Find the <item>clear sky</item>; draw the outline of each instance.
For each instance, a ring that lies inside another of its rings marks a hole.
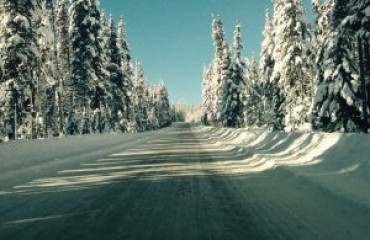
[[[211,34],[212,14],[221,15],[224,25],[224,30],[227,34],[229,43],[232,44],[232,34],[237,21],[241,21],[243,33],[244,57],[250,57],[253,51],[258,59],[265,17],[265,9],[272,6],[271,0],[100,0],[101,8],[105,10],[107,14],[111,13],[118,19],[122,14],[127,26],[127,39],[134,59],[137,58],[143,63],[144,73],[148,80],[152,83],[163,79],[169,92],[171,102],[183,98],[187,104],[196,104],[201,102],[201,91],[202,71],[204,64],[209,64],[214,56]],[[307,4],[311,0],[305,0]]]

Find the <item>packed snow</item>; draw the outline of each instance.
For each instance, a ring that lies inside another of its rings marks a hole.
[[[194,124],[175,124],[171,127],[157,131],[133,134],[112,134],[76,136],[30,141],[20,140],[0,145],[0,237],[9,235],[11,239],[37,238],[41,236],[62,236],[69,239],[108,239],[123,238],[142,239],[144,225],[147,233],[161,240],[170,234],[174,238],[183,232],[191,232],[192,236],[185,239],[203,239],[204,234],[210,234],[211,238],[230,239],[309,239],[328,240],[366,239],[369,234],[368,224],[370,217],[369,169],[370,165],[370,137],[365,134],[288,133],[267,131],[263,129],[234,129],[207,127]],[[88,229],[100,229],[92,234]],[[194,228],[194,219],[199,221]]]
[[[298,177],[303,177],[323,188],[370,208],[370,169],[370,136],[365,134],[320,133],[297,133],[267,132],[260,129],[224,129],[209,127],[199,127],[197,131],[210,136],[210,138],[227,146],[236,146],[239,150],[235,155],[240,159],[240,155],[245,155],[243,160],[236,160],[232,159],[218,163],[224,167],[223,172],[229,174],[244,174],[253,173],[271,170],[275,168],[283,168],[291,172]]]
[[[368,190],[370,186],[370,136],[365,134],[319,133],[297,133],[269,132],[262,129],[235,129],[198,126],[193,130],[196,134],[200,134],[208,139],[213,145],[206,144],[202,147],[204,152],[209,152],[212,159],[217,152],[217,160],[205,163],[202,168],[211,170],[221,175],[243,175],[254,174],[279,168],[283,168],[291,172],[296,176],[307,178],[322,187],[366,206],[370,208],[370,194]],[[121,135],[119,134],[110,134],[82,136],[30,141],[18,141],[0,145],[0,165],[3,173],[10,169],[17,168],[21,169],[48,159],[52,159],[56,161],[68,151],[68,155],[75,155],[97,151],[111,146],[112,149],[125,142],[153,137],[155,133]],[[117,152],[110,156],[129,156],[133,154],[149,155],[157,153],[153,151],[143,151],[127,150],[123,152]],[[176,154],[176,149],[161,150],[161,154]],[[195,166],[184,165],[189,171]],[[166,129],[159,131],[164,134],[171,130]],[[176,177],[176,172],[170,173]]]

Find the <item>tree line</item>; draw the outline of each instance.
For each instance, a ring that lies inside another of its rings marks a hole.
[[[133,68],[130,51],[126,38],[126,26],[122,17],[117,25],[112,15],[108,16],[100,9],[98,0],[43,0],[2,0],[0,4],[0,139],[10,140],[20,138],[34,138],[54,136],[110,132],[135,132],[156,129],[169,125],[171,121],[170,107],[166,85],[162,82],[150,86],[144,75],[141,63],[137,60]]]
[[[305,18],[305,10],[302,0],[273,0],[273,14],[266,9],[266,20],[259,63],[252,57],[246,59],[242,57],[242,39],[240,22],[236,26],[233,39],[233,44],[230,48],[223,29],[222,19],[218,16],[213,17],[212,30],[212,37],[215,49],[215,56],[210,65],[204,68],[202,88],[203,92],[202,109],[203,123],[231,127],[263,126],[277,131],[310,131],[315,130],[331,132],[369,132],[370,94],[370,0],[312,0],[312,8],[315,18],[314,22],[308,22]]]

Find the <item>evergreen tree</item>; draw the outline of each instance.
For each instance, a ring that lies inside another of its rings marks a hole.
[[[349,10],[349,17],[345,18],[341,23],[341,29],[349,34],[349,35],[354,36],[353,39],[356,42],[355,53],[357,60],[356,62],[357,66],[357,71],[359,75],[359,80],[361,85],[359,91],[360,96],[362,101],[362,106],[361,110],[362,114],[361,119],[361,123],[360,127],[363,132],[368,132],[370,127],[369,110],[370,112],[370,41],[370,0],[351,0],[348,6]]]
[[[130,50],[126,39],[125,24],[122,17],[121,18],[118,27],[117,37],[118,45],[119,50],[121,59],[120,60],[120,65],[123,79],[123,83],[124,107],[124,119],[129,126],[132,121],[133,115],[132,93],[133,89],[133,85],[132,81],[133,75],[132,69],[131,60]]]
[[[210,67],[204,67],[203,75],[202,90],[202,108],[203,114],[202,119],[204,124],[208,126],[211,116],[213,115],[212,110],[212,66],[208,66]]]
[[[284,2],[281,0],[274,0],[274,7],[273,26],[274,46],[273,50],[272,57],[274,61],[274,66],[272,74],[270,81],[271,85],[269,92],[271,95],[271,111],[272,129],[280,131],[284,129],[285,110],[284,108],[285,98],[283,90],[280,83],[281,77],[281,69],[284,67],[281,60],[283,56],[281,52],[282,51],[283,39],[279,35],[283,31],[281,26],[284,24],[284,18],[282,8],[283,10]]]
[[[323,1],[319,0],[312,0],[312,8],[315,15],[315,29],[314,36],[311,42],[311,47],[314,57],[313,61],[315,66],[314,73],[314,77],[312,78],[313,86],[313,93],[315,94],[317,90],[317,86],[319,82],[322,82],[324,74],[324,54],[330,37],[329,32],[329,21],[332,8],[334,1],[332,0]],[[316,112],[312,112],[313,118],[317,117]]]
[[[55,22],[56,36],[57,41],[56,50],[57,58],[56,62],[57,66],[56,73],[56,77],[58,80],[59,85],[57,89],[58,108],[59,116],[59,132],[64,134],[68,132],[66,128],[68,125],[68,120],[67,116],[72,112],[72,91],[70,91],[69,79],[70,75],[69,73],[70,69],[70,46],[68,29],[69,25],[69,20],[67,8],[65,0],[58,0],[55,12],[56,12],[56,18]]]
[[[212,28],[212,32],[213,44],[215,48],[215,56],[212,65],[213,66],[212,73],[211,89],[212,97],[212,116],[210,116],[210,119],[213,124],[218,124],[221,118],[222,104],[222,74],[222,63],[224,52],[223,50],[224,46],[224,40],[225,36],[222,27],[222,23],[221,19],[218,15],[217,17],[213,17]]]
[[[261,87],[262,87],[259,75],[259,67],[253,55],[252,59],[247,59],[246,63],[247,71],[245,74],[246,85],[245,92],[245,97],[246,99],[244,115],[245,119],[245,126],[260,126],[262,120],[260,115],[262,114],[261,101]]]
[[[276,20],[275,31],[275,40],[279,51],[275,59],[279,63],[275,67],[279,73],[279,83],[284,97],[283,108],[285,119],[284,124],[287,131],[297,130],[301,129],[310,122],[309,115],[309,109],[311,105],[311,85],[307,73],[308,67],[304,60],[306,57],[306,47],[305,40],[306,28],[305,21],[303,17],[303,5],[301,0],[275,0],[277,12],[275,16],[281,19]]]
[[[104,46],[102,42],[102,33],[101,12],[98,6],[98,0],[90,0],[91,36],[93,40],[93,44],[90,50],[92,53],[93,58],[91,63],[92,69],[91,75],[92,83],[91,105],[90,106],[92,110],[90,113],[90,120],[92,123],[91,127],[94,132],[98,131],[101,133],[109,127],[113,127],[107,124],[108,120],[107,115],[107,97],[111,92],[107,86],[109,83],[108,79],[109,73],[107,69],[106,60],[109,64],[109,59],[104,50]]]
[[[104,10],[100,14],[100,26],[98,27],[100,32],[97,39],[96,45],[99,50],[99,54],[95,60],[99,68],[97,72],[97,77],[99,80],[95,87],[95,94],[93,98],[93,106],[94,110],[93,127],[94,132],[99,131],[100,133],[105,132],[110,132],[113,128],[111,120],[111,109],[113,98],[112,91],[113,93],[113,87],[110,80],[110,73],[108,70],[110,63],[110,51],[109,47],[110,39],[110,29],[108,25],[107,19]]]
[[[5,55],[5,45],[4,38],[5,30],[4,25],[5,13],[4,4],[0,4],[0,141],[2,141],[2,137],[5,136],[5,128],[4,123],[5,119],[5,111],[4,107],[6,95],[6,91],[5,86],[3,83],[4,73],[4,60],[3,56]]]
[[[65,0],[58,0],[55,12],[56,12],[56,22],[55,20],[56,28],[56,38],[58,39],[57,48],[57,52],[58,76],[60,84],[64,87],[68,87],[69,82],[68,82],[70,63],[70,52],[69,35],[68,31],[69,25],[69,21],[68,12]]]
[[[3,38],[4,32],[3,23],[5,14],[4,5],[0,3],[0,83],[2,80],[4,72],[3,67],[3,59],[1,56],[5,55],[4,54],[3,50],[4,48],[4,36]],[[0,123],[1,121],[1,116],[0,117]],[[1,130],[1,125],[0,128]],[[0,93],[1,95],[1,91]]]
[[[159,81],[156,85],[149,87],[149,93],[150,100],[149,98],[148,119],[148,130],[152,130],[169,126],[172,118],[171,113],[170,105],[168,97],[168,93],[165,85],[163,81]]]
[[[88,132],[88,126],[82,119],[86,118],[89,110],[89,98],[91,91],[91,64],[93,56],[91,51],[94,39],[91,39],[91,22],[89,17],[90,11],[89,0],[71,0],[71,5],[69,9],[70,22],[69,33],[71,44],[71,74],[70,81],[71,91],[73,95],[72,99],[72,113],[70,113],[68,125],[68,130],[69,134],[84,133]]]
[[[242,42],[241,29],[241,25],[239,22],[236,26],[234,33],[233,52],[231,76],[230,78],[231,82],[227,93],[228,97],[227,108],[227,112],[228,126],[239,127],[243,126],[243,114],[244,110],[245,98],[244,91],[245,93],[244,76],[244,61],[241,55],[243,47]]]
[[[326,1],[318,0],[312,0],[312,8],[315,15],[315,22],[317,26],[316,30],[319,40],[319,42],[324,43],[327,36],[329,32],[329,21],[334,1],[335,0],[324,0]]]
[[[227,40],[223,30],[221,18],[219,17],[214,17],[213,22],[213,34],[214,45],[216,49],[215,56],[213,63],[213,78],[212,82],[213,88],[212,92],[214,92],[213,109],[214,116],[212,116],[212,121],[220,125],[227,126],[228,124],[232,125],[230,119],[231,112],[229,108],[232,102],[231,95],[233,84],[231,77],[232,73],[231,55],[229,49]]]
[[[93,115],[93,110],[96,109],[100,102],[100,94],[98,94],[102,79],[99,78],[103,70],[103,66],[100,56],[101,51],[99,42],[100,30],[100,12],[98,8],[96,0],[72,0],[71,5],[69,10],[70,20],[69,34],[71,43],[71,89],[73,93],[73,112],[69,119],[69,133],[73,134],[75,133],[86,134],[91,132],[92,128],[92,123],[91,119]]]
[[[64,0],[56,0],[55,10],[53,0],[3,0],[0,5],[0,135],[7,139],[45,137],[62,134],[86,134],[91,132],[118,131],[134,131],[136,127],[128,121],[139,123],[142,131],[150,128],[147,121],[150,104],[150,92],[149,85],[142,74],[141,65],[137,68],[136,77],[137,81],[136,98],[140,100],[134,105],[133,73],[131,65],[131,58],[125,34],[125,23],[120,20],[118,33],[112,16],[108,25],[105,18],[101,19],[97,0],[70,0],[69,4]],[[164,106],[169,105],[164,84],[159,84],[156,88],[157,96],[155,104],[159,106],[156,111],[158,126],[167,126],[169,111]],[[133,113],[136,106],[137,114]],[[158,117],[161,116],[161,123]]]
[[[160,125],[159,117],[160,111],[159,107],[159,103],[158,98],[159,100],[159,94],[158,85],[153,85],[155,86],[149,86],[149,98],[148,117],[148,130],[152,130],[159,129]]]
[[[125,109],[123,108],[126,104],[125,101],[125,97],[123,91],[124,87],[123,82],[123,75],[121,69],[121,58],[120,53],[117,42],[117,34],[115,24],[112,16],[111,15],[109,24],[110,32],[108,46],[109,51],[108,58],[108,64],[107,69],[109,73],[110,79],[111,91],[112,97],[110,111],[111,109],[111,125],[114,131],[126,131],[121,124],[121,123]]]
[[[315,98],[314,108],[316,109],[318,117],[316,127],[325,131],[356,132],[361,130],[363,111],[363,107],[360,88],[361,84],[360,79],[352,60],[355,58],[351,50],[353,46],[353,39],[341,24],[344,19],[350,14],[350,9],[348,3],[343,1],[334,1],[330,17],[329,37],[327,43],[323,61],[324,65],[323,67],[324,71],[323,78],[319,83]]]
[[[136,122],[134,122],[134,126],[131,127],[138,131],[142,131],[146,130],[147,126],[148,113],[149,105],[149,85],[147,81],[144,76],[142,66],[140,62],[136,61],[135,71],[133,78],[133,96],[134,114],[134,118]]]
[[[231,108],[233,100],[232,99],[232,94],[234,86],[232,78],[232,67],[231,56],[228,43],[225,35],[222,41],[222,49],[221,64],[220,81],[217,87],[219,95],[218,107],[219,111],[217,117],[218,122],[224,126],[234,126],[231,118],[232,112],[232,108]]]
[[[56,78],[56,62],[55,55],[56,51],[55,47],[55,35],[53,13],[54,12],[53,5],[51,0],[39,0],[34,2],[38,6],[33,13],[34,26],[36,27],[38,49],[41,55],[40,58],[40,70],[38,74],[38,84],[39,106],[38,113],[42,118],[43,126],[41,126],[42,135],[39,136],[47,137],[50,135],[58,136],[60,128],[59,126],[60,122],[59,119],[57,92],[57,88],[59,85]]]
[[[33,135],[32,131],[34,122],[29,117],[27,113],[31,111],[35,106],[37,83],[35,76],[37,61],[39,54],[37,48],[37,36],[34,30],[33,21],[33,12],[36,11],[37,6],[34,1],[22,0],[3,0],[3,37],[1,49],[3,56],[4,72],[3,77],[0,83],[0,104],[1,110],[4,114],[0,122],[1,132],[9,139],[14,139],[20,136]]]
[[[260,75],[262,91],[261,95],[262,109],[262,115],[264,120],[264,124],[269,127],[273,128],[274,116],[274,96],[274,88],[278,87],[276,83],[272,77],[274,69],[275,63],[275,59],[273,58],[273,54],[275,45],[274,38],[274,33],[272,21],[270,12],[267,8],[265,16],[265,26],[263,34],[264,39],[261,46],[260,63],[260,71],[259,75]]]
[[[170,104],[168,96],[168,92],[164,82],[160,81],[157,88],[158,94],[158,103],[157,103],[159,115],[158,120],[159,118],[159,127],[161,128],[169,126],[171,122],[170,113]]]

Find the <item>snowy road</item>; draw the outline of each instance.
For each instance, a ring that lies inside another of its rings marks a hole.
[[[126,135],[107,135],[56,139],[0,145],[0,239],[6,240],[99,239],[228,239],[275,239],[336,240],[345,239],[368,240],[370,235],[370,203],[369,158],[359,158],[347,166],[336,154],[341,154],[341,144],[349,145],[339,139],[330,138],[336,145],[324,150],[320,148],[320,136],[314,141],[315,135],[269,135],[246,133],[231,134],[189,124],[175,124],[173,127],[150,133]],[[308,154],[318,154],[310,159]],[[244,141],[235,141],[243,136]],[[338,162],[332,163],[333,157]]]

